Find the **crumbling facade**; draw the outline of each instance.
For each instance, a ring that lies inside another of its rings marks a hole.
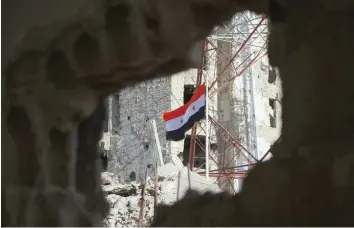
[[[165,128],[162,118],[162,112],[171,110],[173,97],[171,91],[178,85],[174,84],[171,77],[152,80],[141,83],[133,87],[127,88],[119,92],[119,97],[125,99],[113,100],[112,106],[108,109],[112,111],[112,127],[109,131],[109,139],[105,141],[109,146],[109,163],[108,170],[118,175],[121,183],[135,181],[140,183],[144,181],[145,172],[148,164],[155,165],[155,159],[158,159],[158,154],[156,142],[151,122],[151,120],[155,120],[157,128],[159,140],[163,155],[164,163],[172,162],[172,155],[170,151],[178,150],[175,144],[166,141]],[[184,85],[179,85],[182,89]]]
[[[108,170],[116,174],[121,183],[133,181],[142,182],[145,175],[145,171],[148,164],[155,164],[157,153],[156,143],[150,120],[156,120],[160,145],[162,149],[165,163],[170,162],[188,164],[189,160],[191,130],[186,133],[186,139],[179,142],[169,142],[165,140],[165,130],[164,123],[161,117],[163,112],[172,110],[181,106],[191,98],[196,88],[197,69],[203,64],[203,82],[207,77],[210,85],[217,78],[216,65],[218,56],[212,52],[207,52],[197,45],[193,52],[196,60],[195,68],[175,74],[170,77],[143,82],[135,86],[124,89],[118,93],[109,97],[107,109],[108,113],[106,121],[107,127],[102,139],[110,153]],[[279,137],[281,122],[281,109],[280,105],[281,85],[279,77],[273,73],[266,56],[257,61],[234,82],[239,92],[233,92],[231,96],[225,98],[231,100],[239,100],[241,104],[239,107],[233,107],[239,116],[237,120],[244,127],[237,130],[240,134],[235,135],[245,147],[257,157],[261,158],[268,150],[273,142]],[[197,132],[198,142],[196,146],[195,167],[205,169],[205,138],[206,132],[205,119],[198,124]],[[210,94],[209,99],[209,114],[218,119],[220,110],[218,110],[217,99],[220,93]],[[218,152],[215,126],[211,125],[209,134],[210,154],[215,157]],[[252,47],[247,46],[240,53],[247,57],[250,53]],[[257,41],[253,41],[253,45],[265,45],[260,36]],[[219,165],[211,160],[210,165],[211,169],[217,169]],[[249,138],[252,133],[257,137],[253,145]],[[244,60],[238,56],[234,59],[234,65]],[[207,45],[207,49],[217,46],[217,42]],[[252,27],[245,21],[243,24],[249,31]],[[234,45],[232,55],[236,52],[238,46]],[[212,36],[207,42],[213,42]],[[254,132],[249,132],[254,125]],[[232,71],[232,77],[237,73]],[[212,88],[217,90],[217,84]],[[199,57],[204,56],[204,61]],[[236,97],[240,93],[242,97]],[[244,165],[239,162],[238,165]]]
[[[264,57],[261,61],[255,64],[252,68],[252,72],[254,80],[254,103],[257,138],[257,158],[261,159],[267,152],[271,146],[280,136],[282,121],[281,117],[282,109],[281,101],[282,93],[281,80],[278,73],[269,65],[267,57]]]
[[[156,79],[140,83],[134,86],[126,88],[108,98],[107,103],[107,128],[103,135],[101,141],[105,143],[106,150],[109,150],[108,161],[108,171],[115,173],[121,183],[135,181],[139,183],[144,181],[146,169],[148,164],[154,165],[158,156],[157,143],[152,126],[151,120],[155,120],[163,159],[165,164],[171,162],[180,167],[182,163],[178,157],[184,150],[184,141],[174,142],[166,141],[165,123],[162,119],[162,113],[178,108],[184,103],[184,83],[186,75],[191,74],[187,72],[181,72],[168,77]],[[198,42],[192,50],[191,55],[192,62],[196,66],[200,61],[200,46]]]

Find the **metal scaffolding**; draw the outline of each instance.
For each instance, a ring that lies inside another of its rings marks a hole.
[[[221,188],[225,190],[224,186],[220,185],[220,179],[228,180],[243,179],[247,174],[248,168],[259,162],[257,150],[257,143],[255,127],[254,99],[252,90],[253,82],[250,66],[262,59],[266,54],[267,32],[267,20],[262,16],[258,16],[250,12],[245,12],[237,15],[226,25],[215,28],[214,32],[203,43],[203,52],[202,50],[203,61],[198,70],[196,82],[196,87],[200,86],[203,80],[208,80],[208,115],[209,125],[207,130],[204,122],[202,122],[192,128],[189,159],[190,169],[197,172],[202,175],[206,175],[206,171],[201,169],[201,167],[194,167],[196,145],[205,151],[207,145],[198,140],[197,135],[208,130],[208,141],[215,137],[219,148],[215,150],[207,150],[208,162],[207,167],[211,167],[207,175],[211,178],[215,178]],[[228,100],[229,110],[224,110],[220,110],[220,99],[216,98],[222,94],[225,100],[225,94],[229,94]],[[222,119],[222,115],[231,116],[235,121],[227,122]],[[220,157],[227,158],[227,161],[220,162]],[[237,186],[233,185],[233,191],[237,191]],[[239,76],[243,76],[240,81]],[[223,111],[224,114],[219,113]]]

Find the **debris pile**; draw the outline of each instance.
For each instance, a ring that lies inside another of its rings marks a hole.
[[[139,201],[141,197],[142,185],[134,182],[127,184],[120,184],[113,173],[104,172],[102,175],[102,183],[106,198],[110,205],[110,211],[103,224],[108,227],[134,227],[138,226],[140,208]],[[171,204],[177,201],[177,193],[179,199],[183,197],[189,187],[188,171],[187,168],[179,169],[174,165],[170,163],[160,167],[158,173],[157,196],[157,204]],[[143,226],[149,226],[153,220],[154,210],[155,183],[153,179],[148,179],[146,184],[145,199],[145,204],[143,218]],[[195,190],[202,193],[207,191],[216,192],[221,192],[214,180],[208,180],[194,172],[190,172],[190,179],[191,189]]]

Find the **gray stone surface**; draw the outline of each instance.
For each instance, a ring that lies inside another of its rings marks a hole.
[[[102,140],[109,144],[110,152],[109,171],[114,173],[119,176],[119,180],[121,183],[133,181],[141,182],[144,177],[147,164],[153,164],[157,155],[157,148],[155,138],[151,128],[150,120],[155,120],[156,122],[159,139],[163,155],[164,163],[172,162],[179,167],[182,167],[181,162],[176,155],[184,151],[184,140],[176,142],[166,141],[166,136],[165,123],[162,118],[162,113],[173,110],[183,105],[184,85],[184,81],[185,75],[194,72],[185,71],[168,78],[161,78],[144,82],[132,87],[129,87],[112,96],[111,116],[112,120],[112,131],[105,134]],[[130,176],[133,171],[136,175],[136,179],[132,180]]]
[[[139,182],[143,181],[147,164],[154,164],[154,160],[157,154],[156,146],[154,136],[151,127],[150,120],[155,119],[157,127],[159,138],[163,153],[164,162],[171,162],[170,144],[165,140],[165,126],[162,117],[162,112],[171,110],[171,78],[163,78],[155,80],[144,82],[135,86],[127,88],[121,91],[119,96],[124,99],[119,99],[119,116],[120,122],[118,126],[113,129],[114,136],[117,140],[111,140],[111,158],[108,170],[120,176],[120,181],[123,182],[135,181]],[[136,173],[136,180],[130,178],[132,172]],[[117,109],[116,102],[111,109]]]

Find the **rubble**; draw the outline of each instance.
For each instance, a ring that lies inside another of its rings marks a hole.
[[[105,172],[102,175],[102,187],[107,200],[110,206],[110,210],[108,215],[104,221],[104,226],[111,227],[127,227],[138,226],[139,213],[140,209],[139,204],[139,200],[141,197],[141,184],[134,182],[127,184],[120,184],[117,177],[113,173]],[[169,163],[159,168],[158,175],[158,185],[157,190],[158,204],[170,205],[176,202],[177,198],[178,180],[179,173],[180,171],[179,198],[182,198],[186,193],[189,188],[188,175],[188,171],[186,167],[180,169],[172,163]],[[146,188],[144,215],[144,226],[149,226],[153,220],[154,210],[154,205],[155,185],[154,180],[148,178]],[[210,192],[216,193],[221,191],[218,187],[212,180],[208,180],[194,172],[190,172],[191,184],[191,189],[199,193]]]

